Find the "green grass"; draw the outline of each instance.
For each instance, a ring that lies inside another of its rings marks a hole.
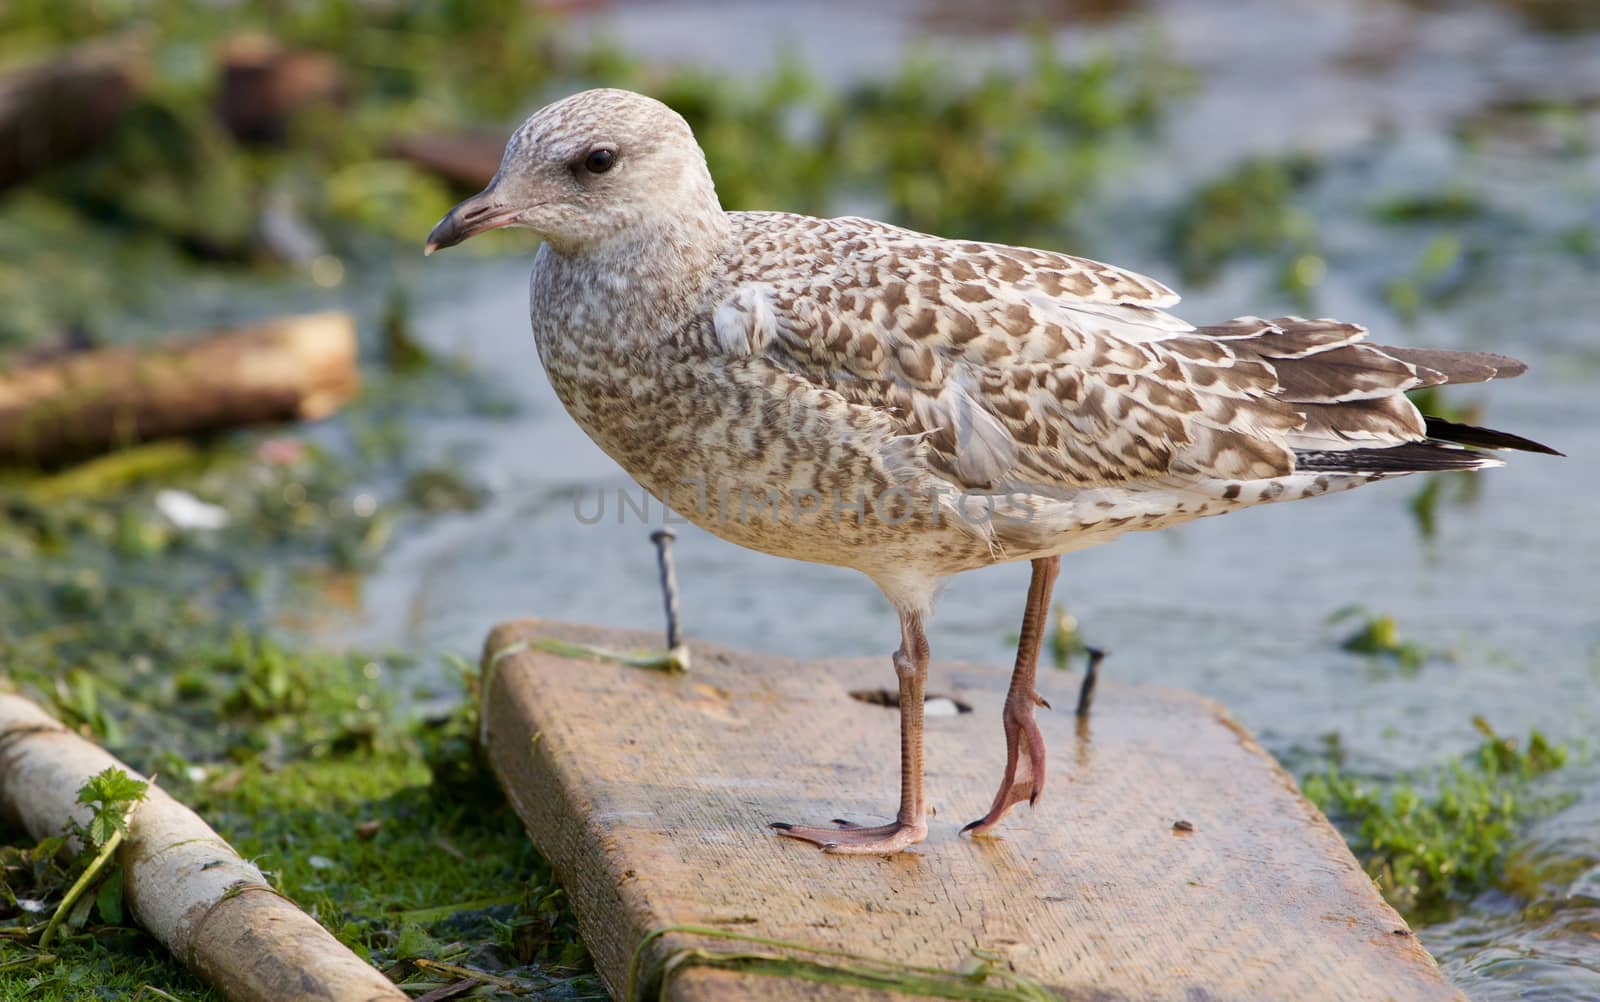
[[[383,447],[332,452],[295,438],[246,435],[200,447],[162,443],[47,474],[12,472],[0,482],[0,666],[6,679],[190,805],[268,875],[276,887],[396,979],[426,988],[444,976],[417,963],[438,960],[500,979],[482,998],[533,989],[566,998],[600,995],[560,892],[477,757],[473,743],[473,677],[456,658],[308,651],[282,641],[280,627],[325,601],[322,591],[369,567],[394,524],[474,502],[480,490],[451,470],[412,468],[386,432]],[[12,831],[0,835],[0,998],[78,999],[84,996],[207,999],[214,997],[115,909],[87,908],[59,941],[40,949],[38,907],[54,908],[83,866]],[[405,377],[369,373],[373,393],[343,420],[382,428],[394,408],[467,398],[471,379],[437,364]],[[218,531],[181,530],[159,512],[159,491],[179,489],[228,512],[228,525]],[[424,716],[412,706],[456,707]]]
[[[222,996],[200,984],[184,970],[176,966],[160,945],[135,930],[115,929],[72,940],[61,948],[36,952],[0,941],[0,997],[40,1002],[79,1002],[84,999],[160,999],[165,996],[188,1002],[221,1002]]]
[[[456,693],[461,710],[433,720],[395,712],[388,695],[407,670],[364,657],[297,653],[262,638],[237,634],[230,644],[198,656],[196,678],[179,685],[158,687],[147,709],[180,731],[179,742],[200,750],[192,758],[171,749],[152,757],[121,749],[136,767],[161,773],[163,787],[201,814],[242,853],[264,870],[275,887],[321,920],[342,941],[403,982],[434,978],[414,961],[434,959],[486,972],[518,986],[581,996],[599,995],[571,918],[548,870],[475,755],[469,688]],[[180,998],[210,998],[187,974],[135,929],[93,916],[46,952],[15,931],[0,940],[0,998],[59,989],[67,997],[81,983],[130,994],[149,984]],[[9,924],[23,926],[16,900],[37,893],[56,902],[74,869],[16,844],[6,850]]]

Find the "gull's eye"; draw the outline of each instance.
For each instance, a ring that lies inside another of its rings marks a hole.
[[[590,173],[599,174],[607,172],[615,163],[616,155],[613,150],[606,148],[597,148],[588,153],[583,162],[584,166]]]

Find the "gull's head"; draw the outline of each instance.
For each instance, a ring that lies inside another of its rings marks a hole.
[[[579,93],[542,108],[521,125],[508,141],[499,170],[485,189],[453,208],[429,234],[425,252],[453,246],[484,230],[512,226],[531,229],[562,253],[585,253],[687,215],[720,210],[702,152],[685,120],[662,102],[624,89],[596,89]]]

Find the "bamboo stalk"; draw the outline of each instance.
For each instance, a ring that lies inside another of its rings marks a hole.
[[[274,890],[256,867],[246,861],[197,815],[153,784],[130,821],[130,831],[120,851],[126,900],[134,918],[177,957],[234,1002],[400,1002],[408,996],[341,944],[320,924]],[[137,775],[104,750],[73,733],[30,700],[0,692],[0,814],[18,823],[35,839],[60,833],[70,817],[86,823],[91,810],[76,802],[76,792],[88,778],[112,766]]]

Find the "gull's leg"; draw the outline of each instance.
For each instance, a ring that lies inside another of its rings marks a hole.
[[[927,834],[926,809],[923,793],[923,703],[930,653],[919,614],[901,613],[902,644],[893,657],[899,685],[899,704],[901,720],[901,801],[896,821],[886,825],[866,827],[835,818],[831,826],[804,826],[778,822],[770,826],[784,835],[814,843],[831,853],[866,854],[894,854],[924,840]]]
[[[1007,751],[1007,761],[1001,784],[991,807],[985,816],[965,826],[962,831],[985,835],[1000,821],[1011,806],[1025,800],[1032,806],[1042,792],[1045,778],[1045,746],[1034,716],[1034,706],[1050,706],[1035,690],[1037,663],[1047,619],[1051,594],[1059,569],[1060,556],[1032,560],[1032,573],[1013,674],[1003,711],[1003,720]]]

